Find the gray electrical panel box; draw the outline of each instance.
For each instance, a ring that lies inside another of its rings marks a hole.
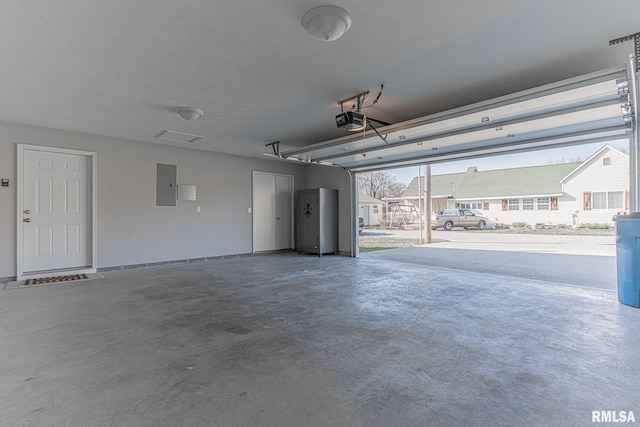
[[[163,164],[157,163],[157,189],[156,206],[176,206],[176,181],[177,169],[176,165]]]
[[[302,190],[297,191],[296,206],[296,247],[299,252],[315,253],[321,256],[327,253],[338,253],[338,190],[322,188]]]

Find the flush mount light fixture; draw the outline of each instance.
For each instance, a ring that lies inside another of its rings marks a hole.
[[[177,113],[184,119],[190,121],[196,120],[202,116],[204,112],[201,110],[196,108],[188,107],[183,107],[178,109],[177,108]]]
[[[351,17],[347,11],[337,6],[321,6],[310,10],[304,15],[302,23],[304,28],[308,32],[314,37],[320,40],[328,42],[336,40],[349,30],[351,23]]]

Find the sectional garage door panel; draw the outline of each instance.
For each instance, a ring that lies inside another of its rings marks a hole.
[[[579,143],[589,140],[627,136],[632,128],[632,109],[626,68],[621,67],[590,74],[499,98],[378,129],[387,141],[384,141],[372,131],[358,132],[345,137],[316,144],[299,149],[283,152],[282,157],[307,162],[333,165],[356,171],[361,171],[456,159],[473,156],[524,150],[538,147]]]

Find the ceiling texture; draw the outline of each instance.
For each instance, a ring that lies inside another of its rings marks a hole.
[[[634,48],[633,40],[610,47],[609,40],[640,32],[640,0],[485,0],[481,1],[369,0],[339,0],[329,3],[311,0],[273,0],[266,2],[243,0],[108,0],[59,0],[55,1],[7,0],[0,15],[0,70],[1,84],[0,120],[4,121],[253,157],[272,152],[265,144],[281,140],[280,150],[293,150],[342,137],[349,133],[336,127],[335,117],[340,111],[339,101],[369,90],[373,99],[384,82],[384,89],[379,101],[365,112],[371,118],[395,124],[609,68],[626,65]],[[352,26],[342,38],[328,43],[312,38],[300,24],[306,11],[325,4],[339,5],[351,14]],[[166,129],[203,137],[190,145],[156,138]],[[184,105],[204,110],[202,118],[188,122],[175,112]]]

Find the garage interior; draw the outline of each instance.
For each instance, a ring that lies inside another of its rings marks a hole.
[[[2,424],[12,425],[585,425],[601,410],[625,418],[640,411],[635,368],[640,363],[638,310],[617,303],[615,291],[493,274],[467,274],[459,270],[421,265],[418,257],[358,256],[355,176],[363,171],[629,137],[631,210],[639,211],[637,93],[639,4],[631,1],[516,4],[500,0],[485,4],[427,4],[423,2],[339,4],[351,16],[348,31],[331,43],[316,39],[302,27],[304,14],[323,4],[279,0],[266,7],[223,1],[193,4],[143,2],[12,4],[1,17],[4,86],[0,115],[0,276]],[[295,221],[260,235],[266,205],[256,190],[256,175],[272,177],[276,194],[283,176],[291,198],[299,190],[323,187],[338,190],[338,251],[341,256],[310,256],[279,250],[295,248]],[[28,165],[47,170],[61,157],[67,171],[84,170],[79,200],[64,199],[65,206],[81,206],[84,234],[47,240],[41,220],[44,205],[59,199],[36,198],[37,209],[29,204],[29,182],[44,182]],[[33,255],[75,240],[83,261],[73,266],[35,261]],[[88,273],[92,280],[45,285],[14,285],[28,279],[64,273]],[[336,115],[363,109],[367,128],[352,133],[336,127]],[[586,269],[583,258],[563,269]],[[171,191],[167,200],[162,190],[166,181]]]

